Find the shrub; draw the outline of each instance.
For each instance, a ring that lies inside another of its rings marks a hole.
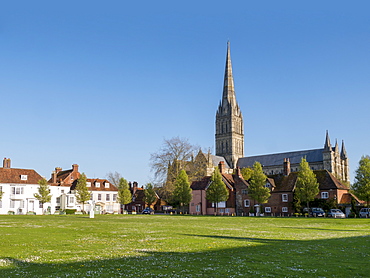
[[[76,214],[74,213],[78,210],[76,209],[67,209],[65,210],[66,214]]]

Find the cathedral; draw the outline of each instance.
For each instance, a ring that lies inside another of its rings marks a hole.
[[[252,167],[255,161],[260,162],[266,175],[271,175],[282,174],[285,166],[289,172],[295,172],[299,170],[299,164],[302,158],[305,158],[313,170],[326,170],[331,173],[338,179],[349,184],[350,179],[349,174],[349,161],[343,140],[340,151],[337,141],[334,147],[331,144],[328,132],[326,132],[326,136],[323,148],[305,150],[246,157],[244,157],[244,129],[242,112],[237,102],[235,92],[230,51],[230,43],[228,42],[227,49],[224,82],[222,97],[216,113],[215,130],[215,139],[216,157],[223,157],[229,169]]]

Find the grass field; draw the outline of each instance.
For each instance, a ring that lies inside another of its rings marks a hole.
[[[370,219],[273,218],[184,216],[164,215],[98,215],[93,220],[84,215],[36,216],[18,216],[0,215],[0,277],[263,277],[370,277]]]

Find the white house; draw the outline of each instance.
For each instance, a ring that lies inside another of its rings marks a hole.
[[[0,170],[0,189],[3,193],[0,203],[0,214],[22,214],[31,213],[42,214],[43,210],[42,206],[34,196],[34,193],[38,193],[38,181],[44,178],[34,170],[28,169],[21,169],[11,168],[11,161],[8,157],[3,160],[3,166]]]
[[[33,195],[38,192],[39,185],[38,182],[44,178],[34,170],[28,169],[21,169],[11,168],[11,160],[6,158],[3,161],[3,166],[0,170],[0,190],[3,194],[0,203],[0,214],[42,214],[46,212],[53,214],[58,211],[69,209],[75,209],[78,211],[89,211],[89,205],[85,203],[85,208],[77,202],[75,188],[80,175],[77,164],[73,164],[71,169],[63,171],[60,167],[55,168],[49,181],[50,194],[52,195],[51,201],[42,205]],[[97,213],[118,213],[121,207],[117,201],[117,197],[118,189],[107,180],[103,179],[87,179],[87,186],[91,193],[91,199],[95,201]]]

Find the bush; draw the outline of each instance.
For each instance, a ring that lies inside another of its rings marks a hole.
[[[66,214],[76,214],[74,213],[78,210],[76,209],[67,209],[65,210]]]

